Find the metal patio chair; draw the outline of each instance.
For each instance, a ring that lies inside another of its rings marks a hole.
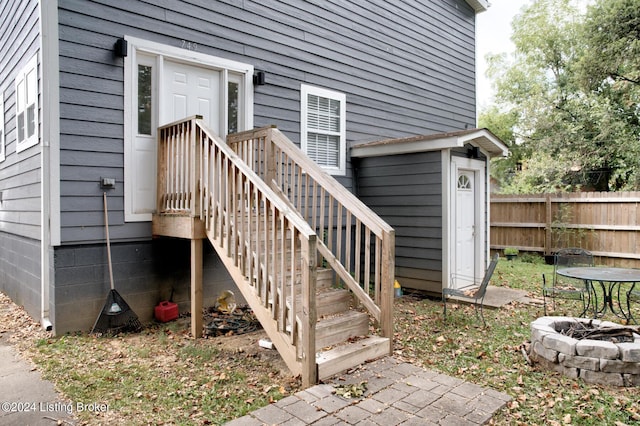
[[[638,321],[633,314],[632,310],[632,306],[640,304],[640,283],[634,283],[629,289],[626,293],[626,303],[627,311],[625,314],[628,324],[638,324]]]
[[[481,318],[484,326],[486,327],[486,322],[483,315],[483,303],[487,288],[497,264],[499,256],[496,252],[493,257],[488,267],[482,280],[479,284],[475,284],[460,288],[443,288],[442,294],[443,308],[443,315],[446,322],[447,308],[447,300],[452,298],[457,301],[461,301],[469,303],[473,305],[477,317],[479,312]]]
[[[547,315],[547,299],[551,299],[552,308],[555,312],[555,299],[580,301],[582,304],[582,311],[580,317],[584,316],[591,305],[591,298],[593,293],[594,301],[594,305],[597,306],[597,302],[595,293],[591,291],[591,285],[586,281],[578,280],[565,277],[558,274],[558,270],[573,267],[594,267],[594,261],[592,253],[582,248],[566,248],[558,251],[554,256],[554,267],[553,276],[548,278],[542,273],[543,285],[542,289],[544,305],[544,314]]]

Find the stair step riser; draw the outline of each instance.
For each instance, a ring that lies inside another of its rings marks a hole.
[[[348,369],[353,368],[365,362],[389,355],[391,343],[389,339],[371,336],[365,340],[353,342],[348,345],[325,352],[318,353],[316,359],[318,366],[318,376],[319,380],[325,379]]]
[[[332,274],[320,273],[322,272],[318,271],[316,282],[316,290],[319,291],[330,289],[333,287],[333,278]],[[301,284],[302,274],[298,273],[295,277],[296,287],[296,294],[300,295],[302,292],[302,288]],[[290,288],[291,274],[287,273],[284,281],[288,289]],[[281,281],[279,274],[276,278],[276,282],[280,283]]]
[[[327,292],[319,292],[316,299],[316,312],[319,319],[324,316],[340,314],[349,310],[351,303],[351,294],[345,290],[331,290]],[[299,312],[299,307],[302,306],[302,299],[299,294],[296,300]]]
[[[334,291],[318,296],[317,299],[316,311],[319,318],[323,316],[338,314],[349,310],[351,301],[351,296],[349,292],[345,290],[337,290],[339,291]]]
[[[350,314],[321,321],[316,325],[316,348],[322,348],[339,344],[346,341],[352,337],[368,335],[369,331],[369,322],[367,314],[357,313]]]

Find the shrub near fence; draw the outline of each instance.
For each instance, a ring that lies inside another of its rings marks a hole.
[[[491,221],[491,250],[501,250],[507,247],[514,247],[520,250],[548,255],[564,247],[581,247],[590,251],[599,258],[597,263],[615,266],[640,267],[640,254],[637,249],[640,236],[640,192],[586,192],[582,193],[560,193],[556,194],[514,195],[492,194],[490,215]]]

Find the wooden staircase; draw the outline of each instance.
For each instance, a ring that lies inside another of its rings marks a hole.
[[[205,238],[209,240],[240,290],[293,374],[302,376],[304,386],[312,385],[321,379],[391,352],[392,324],[394,241],[394,231],[343,187],[311,161],[290,141],[273,127],[230,135],[226,143],[206,128],[197,116],[159,128],[158,179],[158,208],[153,220],[153,234],[192,239],[192,311],[197,312],[201,301],[201,242]],[[192,333],[199,337],[202,326],[192,315]]]
[[[354,301],[350,292],[343,288],[334,287],[333,271],[329,269],[319,269],[318,273],[316,297],[316,309],[318,318],[315,328],[316,359],[318,379],[326,378],[367,361],[389,354],[391,341],[388,337],[380,337],[370,334],[370,319],[368,314],[363,310],[354,307]],[[302,295],[297,295],[298,301],[297,306],[301,306]]]

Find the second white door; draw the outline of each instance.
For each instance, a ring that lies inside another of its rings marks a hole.
[[[456,288],[462,287],[473,284],[475,280],[476,270],[476,198],[475,196],[476,184],[475,174],[473,170],[458,169],[458,175],[456,189],[456,201],[455,240],[456,244],[455,253],[455,278],[453,284]]]

